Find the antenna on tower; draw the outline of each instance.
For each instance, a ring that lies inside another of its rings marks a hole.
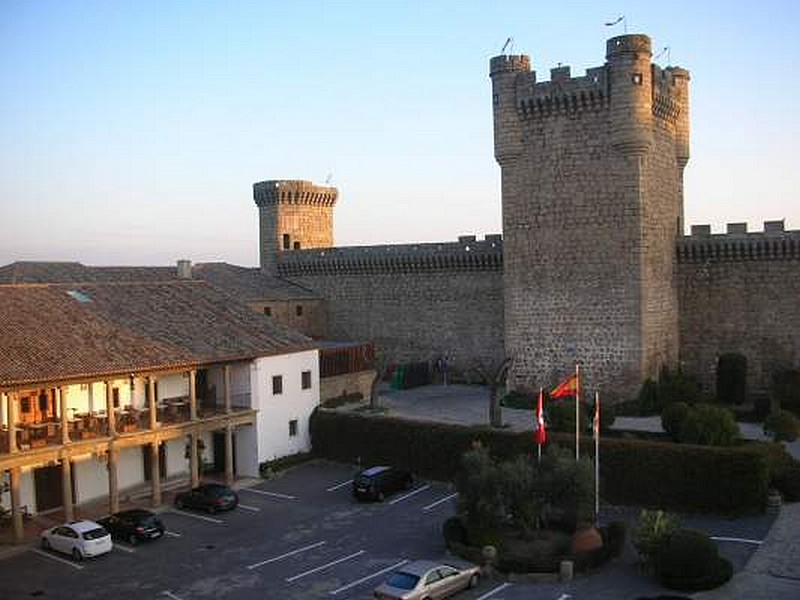
[[[513,37],[508,37],[501,50],[501,54],[506,55],[506,50],[509,49],[509,53],[513,53],[514,44]]]
[[[666,54],[667,58],[667,64],[669,65],[671,63],[670,50],[670,46],[666,46],[662,48],[662,50],[658,52],[653,59],[654,61],[659,59],[659,58],[665,54]]]
[[[605,26],[609,27],[614,26],[620,23],[621,22],[623,23],[624,33],[628,34],[627,33],[627,23],[625,15],[620,15],[618,18],[612,21],[608,22],[605,23]]]

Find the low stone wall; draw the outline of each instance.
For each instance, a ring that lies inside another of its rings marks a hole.
[[[361,393],[365,400],[369,400],[370,396],[372,382],[375,375],[375,370],[369,370],[359,372],[325,378],[321,379],[320,400],[323,403],[328,400],[342,396],[357,393]]]

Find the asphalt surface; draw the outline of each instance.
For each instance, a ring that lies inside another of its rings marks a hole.
[[[163,539],[133,547],[117,543],[111,554],[77,563],[64,556],[32,548],[0,561],[0,596],[5,600],[29,598],[62,599],[141,598],[191,600],[211,598],[270,599],[370,598],[372,589],[388,576],[386,571],[405,560],[426,559],[454,560],[446,552],[440,531],[442,522],[456,511],[452,487],[442,482],[417,481],[411,491],[394,495],[382,503],[358,503],[351,498],[349,482],[355,470],[352,466],[315,460],[299,466],[274,479],[240,490],[240,507],[233,511],[214,515],[165,508],[161,514],[169,532]],[[465,600],[511,599],[598,600],[646,597],[666,593],[638,568],[632,549],[595,574],[578,576],[573,582],[525,583],[486,577],[477,589],[459,594]],[[759,541],[771,524],[765,517],[732,521],[698,516],[690,524],[715,535]],[[722,549],[740,569],[757,545],[743,542],[725,542]],[[609,509],[606,518],[635,518],[635,511]]]

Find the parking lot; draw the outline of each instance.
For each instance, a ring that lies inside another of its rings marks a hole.
[[[454,512],[456,496],[448,483],[419,481],[408,491],[395,494],[382,503],[356,503],[351,496],[350,481],[355,469],[351,466],[315,460],[292,469],[281,476],[240,490],[240,506],[232,511],[213,515],[167,508],[160,514],[168,530],[162,539],[133,547],[117,542],[111,554],[81,562],[35,548],[0,562],[0,587],[3,599],[42,598],[86,599],[99,598],[143,598],[183,600],[206,598],[266,599],[369,598],[374,587],[402,562],[422,558],[438,559],[448,557],[440,532],[442,522]],[[517,583],[485,578],[477,588],[458,596],[470,600],[539,598],[547,600],[632,598],[663,592],[626,560],[618,560],[598,574],[580,577],[571,583]],[[769,524],[741,527],[733,533],[756,535]]]

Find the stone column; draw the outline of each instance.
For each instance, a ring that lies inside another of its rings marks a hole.
[[[196,386],[196,370],[191,370],[189,373],[189,391],[190,413],[190,419],[194,422],[197,418],[197,409]]]
[[[194,432],[190,434],[190,475],[191,487],[194,488],[199,485],[199,459],[197,445],[198,435]]]
[[[155,377],[151,376],[148,379],[148,388],[149,392],[148,396],[149,398],[148,402],[149,414],[149,429],[153,430],[157,428],[157,400],[155,396],[156,394]]]
[[[109,490],[109,512],[112,514],[119,511],[118,471],[118,450],[111,443],[108,448],[107,455],[108,480]]]
[[[21,508],[20,487],[20,475],[21,471],[20,467],[13,467],[10,471],[10,488],[12,519],[12,524],[13,542],[18,543],[24,541],[24,535],[23,520]]]
[[[17,417],[18,392],[10,392],[6,394],[7,404],[9,447],[9,453],[15,453],[18,451],[17,442],[17,429],[16,425]]]
[[[151,462],[150,468],[151,470],[152,502],[153,507],[159,507],[162,501],[161,491],[160,472],[159,442],[150,443]]]
[[[68,411],[67,407],[68,401],[68,393],[66,387],[56,387],[56,393],[59,399],[61,430],[61,443],[65,445],[70,443],[68,424]]]
[[[106,394],[106,406],[108,429],[108,434],[111,438],[116,436],[116,418],[115,409],[113,405],[113,394],[110,380],[105,382]]]
[[[67,522],[74,520],[74,514],[71,472],[71,464],[69,458],[65,458],[61,460],[63,504],[65,519]]]
[[[232,411],[231,392],[231,388],[230,365],[225,364],[224,369],[224,391],[225,413],[229,415]]]
[[[225,438],[225,480],[228,485],[232,484],[234,480],[233,444],[233,425],[229,423],[226,425]]]

